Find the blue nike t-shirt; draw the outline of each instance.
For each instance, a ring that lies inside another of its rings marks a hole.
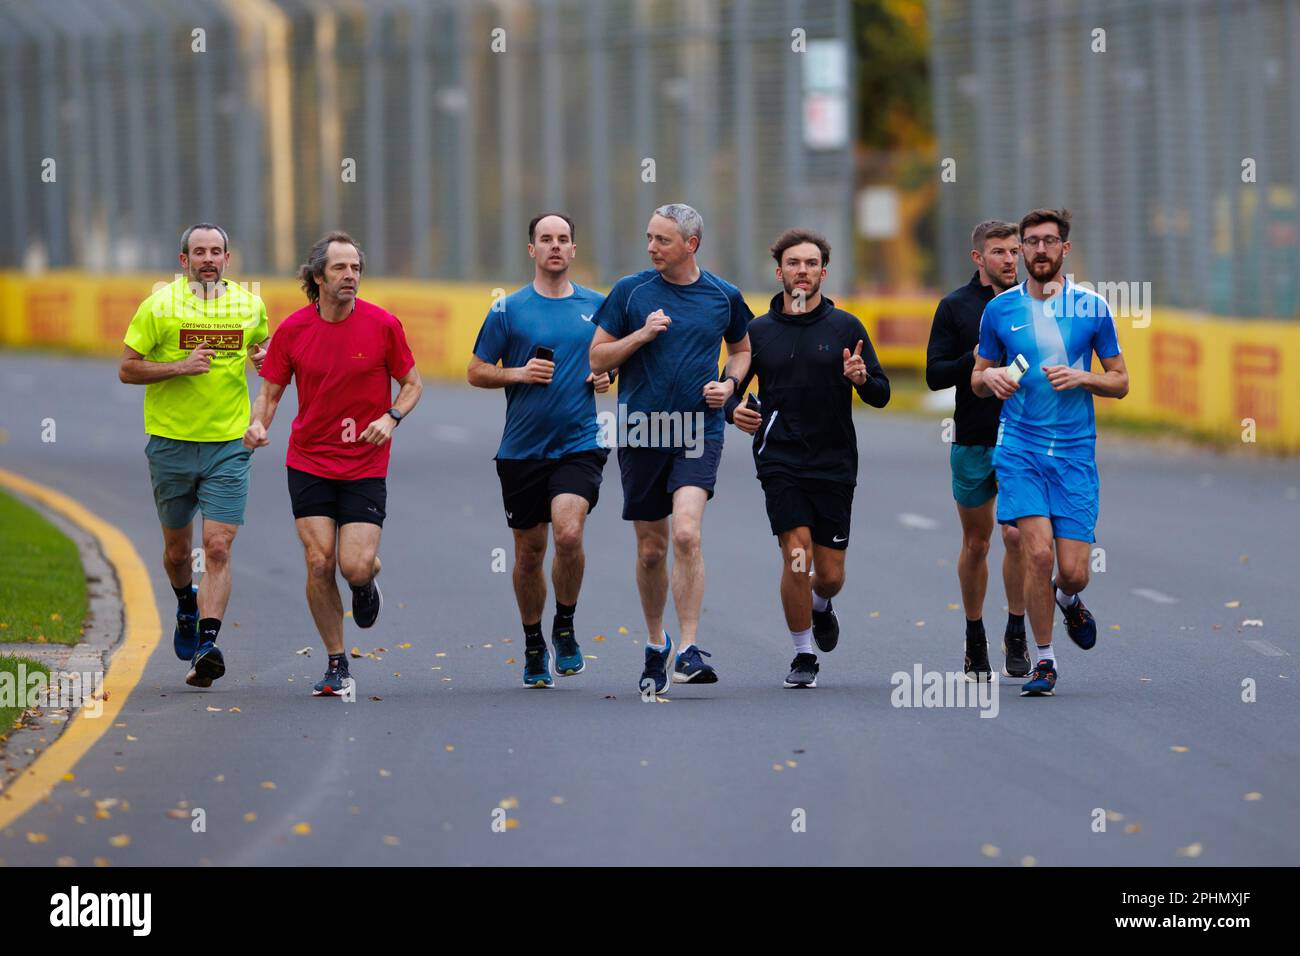
[[[1028,293],[1025,281],[989,300],[982,315],[979,336],[979,355],[996,364],[1010,364],[1019,353],[1029,365],[1019,383],[1019,388],[1002,406],[998,438],[998,445],[1065,458],[1094,458],[1096,434],[1093,395],[1083,387],[1056,392],[1042,371],[1043,366],[1063,365],[1091,372],[1094,351],[1100,359],[1120,355],[1115,322],[1104,298],[1067,280],[1057,295],[1043,302]]]
[[[661,308],[673,323],[652,342],[638,349],[619,372],[620,399],[630,413],[679,412],[704,414],[704,438],[709,441],[722,441],[725,425],[723,409],[709,409],[703,397],[703,386],[718,378],[721,341],[736,343],[744,338],[753,315],[737,287],[702,269],[697,281],[683,286],[668,282],[653,268],[619,279],[596,314],[595,323],[618,339],[642,329],[648,315]]]
[[[572,295],[553,299],[539,294],[531,283],[508,295],[488,312],[472,352],[484,362],[510,368],[526,366],[539,345],[554,349],[555,370],[550,385],[514,384],[505,387],[507,405],[505,426],[497,455],[498,459],[551,459],[599,447],[594,387],[585,380],[590,373],[589,348],[596,329],[593,319],[604,298],[599,293],[574,283]]]

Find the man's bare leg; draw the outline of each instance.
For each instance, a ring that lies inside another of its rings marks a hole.
[[[307,570],[306,596],[310,611],[328,655],[344,654],[343,632],[343,609],[336,579],[336,525],[332,518],[321,516],[311,516],[297,519],[295,524],[304,547]]]
[[[695,643],[702,605],[705,581],[705,573],[701,543],[701,526],[708,494],[704,489],[693,486],[683,486],[673,493],[672,531],[674,560],[672,571],[672,591],[680,629],[678,653],[682,653]]]
[[[650,646],[662,649],[664,645],[663,618],[669,584],[667,562],[669,519],[665,518],[657,521],[634,521],[637,546],[636,580],[647,630],[647,641]]]

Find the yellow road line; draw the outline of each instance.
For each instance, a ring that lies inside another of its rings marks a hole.
[[[99,717],[89,718],[86,710],[79,710],[61,735],[0,794],[0,829],[5,829],[39,801],[46,799],[53,789],[110,727],[141,678],[148,660],[160,641],[161,627],[153,591],[145,565],[129,539],[119,529],[98,517],[72,498],[9,471],[0,468],[0,485],[32,498],[95,536],[118,579],[124,611],[124,638],[113,655],[103,685],[106,698]]]

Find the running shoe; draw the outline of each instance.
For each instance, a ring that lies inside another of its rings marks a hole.
[[[1082,649],[1087,650],[1092,648],[1096,642],[1096,624],[1093,617],[1081,600],[1076,597],[1074,604],[1063,611],[1068,636]]]
[[[707,652],[703,652],[696,645],[692,645],[677,656],[672,679],[674,683],[690,683],[709,684],[718,682],[715,670],[701,658],[712,656]]]
[[[1054,689],[1057,679],[1057,672],[1053,662],[1046,660],[1040,660],[1034,669],[1029,679],[1021,688],[1021,696],[1054,696]]]
[[[660,650],[647,644],[645,651],[645,665],[638,685],[644,695],[653,688],[653,693],[658,694],[663,692],[669,683],[667,671],[668,665],[672,658],[672,651],[673,645],[670,637],[665,631],[665,646]]]
[[[814,642],[823,653],[829,653],[837,646],[839,635],[839,622],[829,601],[826,610],[821,612],[812,610],[812,629]]]
[[[525,652],[525,661],[523,681],[524,686],[539,688],[549,688],[554,686],[554,680],[550,671],[550,654],[544,643],[537,647],[526,647]]]
[[[187,614],[178,610],[176,614],[176,624],[173,637],[174,651],[178,659],[191,662],[197,650],[199,642],[197,629],[198,613],[197,609],[193,614]],[[193,588],[193,592],[196,596],[198,588]]]
[[[990,680],[992,676],[988,653],[987,641],[984,637],[974,641],[967,638],[964,662],[964,670],[967,681]]]
[[[579,645],[575,637],[573,628],[571,624],[563,629],[553,625],[552,632],[552,643],[554,647],[556,660],[555,667],[556,672],[562,676],[573,676],[582,672],[585,668],[585,662]]]
[[[1028,654],[1026,636],[1024,632],[1017,633],[1007,632],[1004,636],[1003,648],[1006,659],[1002,673],[1004,677],[1020,679],[1028,676],[1032,666]]]
[[[223,655],[214,642],[209,641],[200,645],[193,657],[191,663],[191,668],[184,681],[189,685],[202,688],[209,687],[217,679],[223,676],[225,672],[225,667]]]
[[[336,664],[331,664],[327,670],[322,680],[315,684],[313,690],[313,696],[342,696],[351,678],[347,662],[344,658]]]
[[[366,589],[353,589],[352,608],[354,621],[358,627],[365,629],[373,626],[380,612],[383,602],[383,596],[376,582],[373,578]]]
[[[789,688],[816,688],[819,666],[815,655],[808,653],[798,653],[792,661],[790,674],[785,678],[784,687]]]

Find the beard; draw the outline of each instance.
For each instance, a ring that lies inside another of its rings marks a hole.
[[[214,274],[210,276],[204,276],[201,272],[199,266],[191,264],[188,270],[188,278],[191,283],[208,284],[208,285],[215,284],[221,281],[223,274],[223,268],[219,265],[214,267]]]
[[[1063,256],[1055,258],[1047,257],[1040,258],[1036,257],[1031,260],[1027,259],[1025,264],[1030,276],[1040,283],[1046,283],[1054,279],[1060,272],[1063,262]]]
[[[792,280],[783,279],[783,291],[797,302],[801,294],[805,302],[811,299],[817,295],[820,289],[820,280],[816,278],[809,278],[810,286],[806,289],[797,289]]]

